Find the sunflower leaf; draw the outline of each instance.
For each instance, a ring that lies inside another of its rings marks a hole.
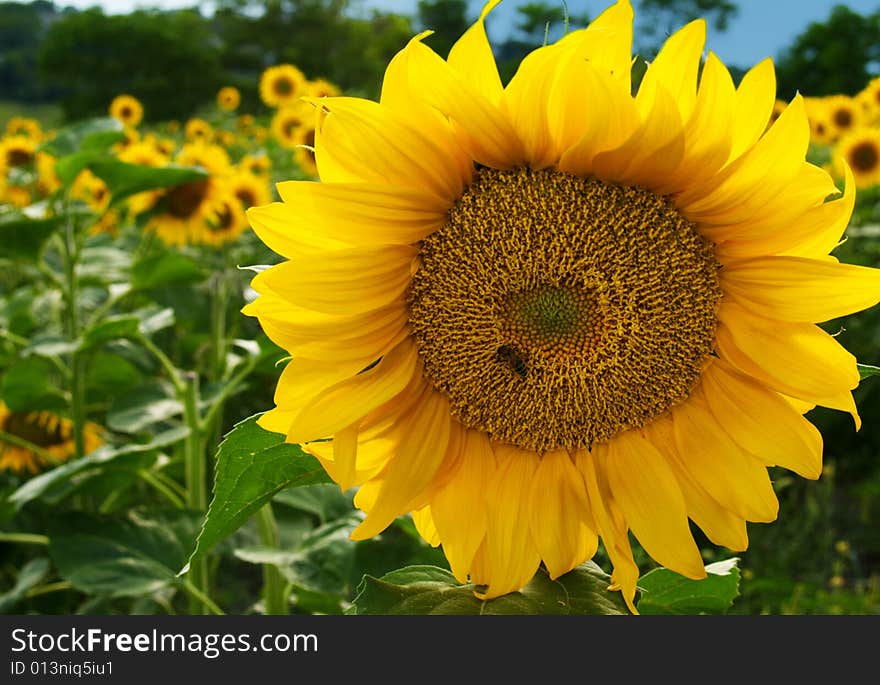
[[[350,613],[363,614],[437,614],[460,615],[518,615],[537,614],[560,615],[624,615],[629,613],[619,593],[607,591],[611,579],[596,564],[588,561],[553,581],[544,569],[539,570],[531,582],[519,591],[489,600],[480,600],[474,594],[475,586],[459,584],[451,572],[434,566],[410,566],[387,574],[380,579],[367,575],[361,582]]]
[[[185,560],[198,528],[200,513],[178,510],[165,511],[153,509],[149,511],[129,511],[126,516],[106,515],[75,511],[53,518],[49,526],[49,553],[60,574],[76,588],[84,592],[106,594],[112,596],[138,596],[154,592],[177,582],[176,571]]]
[[[877,375],[880,375],[880,367],[864,364],[857,364],[858,369],[860,376],[860,380],[864,380],[866,378]]]
[[[209,176],[205,171],[191,167],[176,166],[154,167],[127,163],[107,157],[93,159],[87,166],[91,171],[105,182],[112,196],[111,207],[118,205],[121,201],[135,194],[145,191],[173,187],[192,181],[205,179]]]
[[[71,155],[79,151],[102,151],[114,143],[124,139],[123,125],[115,119],[110,117],[101,117],[89,119],[75,123],[58,130],[52,139],[41,146],[41,150],[57,157]]]
[[[38,260],[47,241],[56,230],[63,220],[63,216],[57,216],[45,219],[32,219],[19,215],[7,220],[0,221],[0,242],[3,246],[3,258],[20,259],[26,261],[34,262]]]
[[[706,567],[707,577],[700,580],[689,579],[665,568],[654,569],[640,578],[638,584],[642,594],[637,606],[640,614],[685,614],[689,615],[704,614],[722,614],[728,610],[739,593],[739,582],[740,574],[738,566],[739,559],[735,557],[730,559],[713,563]]]
[[[20,601],[26,597],[27,591],[39,584],[49,573],[49,560],[43,557],[38,557],[29,561],[22,567],[12,588],[0,596],[0,613],[9,614]]]
[[[258,416],[253,416],[238,423],[218,447],[213,496],[204,525],[191,558],[202,556],[219,542],[234,532],[254,513],[278,492],[285,488],[331,482],[320,462],[296,445],[285,443],[283,435],[264,430],[256,423]]]
[[[173,284],[191,283],[203,280],[206,275],[205,270],[193,261],[178,252],[170,251],[146,257],[138,261],[132,266],[131,275],[131,290],[145,290]]]

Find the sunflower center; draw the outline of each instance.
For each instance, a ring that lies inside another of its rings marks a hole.
[[[236,196],[244,208],[246,209],[254,206],[256,199],[251,190],[244,188],[240,188],[235,191]]]
[[[186,219],[192,216],[196,211],[202,202],[208,190],[208,181],[203,179],[186,183],[176,187],[169,192],[166,197],[168,213],[177,218],[182,219]]]
[[[841,128],[848,128],[852,123],[852,113],[848,110],[844,109],[840,109],[835,111],[834,116],[834,120],[836,125]]]
[[[849,156],[851,165],[857,170],[861,172],[868,172],[874,170],[880,161],[880,152],[872,142],[865,141],[858,144],[851,149]]]
[[[14,148],[7,151],[7,164],[11,167],[21,167],[30,164],[33,159],[33,154],[29,151],[24,149]]]
[[[274,90],[277,94],[282,96],[291,94],[293,90],[293,85],[291,81],[287,78],[279,78],[275,80],[274,85]]]
[[[3,426],[4,431],[23,439],[39,447],[50,447],[56,445],[63,444],[70,435],[66,435],[61,421],[47,413],[29,413],[13,412],[6,417]]]
[[[534,451],[588,447],[628,428],[642,426],[690,393],[713,346],[716,304],[721,295],[713,249],[669,201],[641,188],[623,187],[548,170],[522,169],[507,171],[483,169],[452,210],[446,224],[421,242],[420,267],[413,277],[408,296],[411,329],[421,355],[427,380],[448,398],[455,416],[466,426],[487,432],[494,439]]]
[[[123,106],[120,110],[120,115],[123,119],[127,119],[131,118],[132,114],[132,112],[131,108],[127,106]]]

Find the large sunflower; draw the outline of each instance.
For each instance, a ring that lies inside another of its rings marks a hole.
[[[760,62],[735,86],[725,66],[710,51],[700,72],[706,23],[695,20],[670,37],[631,96],[632,7],[619,1],[588,26],[528,55],[506,88],[500,80],[483,25],[494,0],[443,60],[415,37],[388,65],[379,103],[346,97],[325,99],[315,147],[321,181],[279,183],[281,202],[249,210],[249,220],[263,241],[287,260],[258,274],[251,283],[260,296],[245,309],[292,358],[279,378],[274,407],[259,424],[314,453],[341,488],[360,486],[354,501],[367,515],[351,536],[368,539],[410,510],[423,537],[442,546],[455,576],[480,586],[479,597],[493,597],[522,588],[542,562],[554,578],[594,555],[600,537],[613,564],[613,583],[632,608],[639,573],[627,538],[630,530],[654,560],[692,579],[705,574],[689,518],[714,542],[738,551],[747,547],[746,521],[772,522],[779,508],[766,467],[777,464],[812,479],[821,473],[822,439],[802,412],[817,404],[857,414],[851,391],[859,382],[856,360],[815,323],[864,309],[880,300],[880,271],[839,263],[828,256],[847,224],[855,200],[850,172],[842,198],[826,172],[804,161],[810,133],[802,99],[797,96],[765,133],[777,91],[771,60]]]

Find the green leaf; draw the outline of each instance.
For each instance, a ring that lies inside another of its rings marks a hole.
[[[296,445],[285,443],[283,435],[269,432],[259,427],[256,422],[258,416],[253,416],[235,425],[218,447],[213,496],[205,522],[192,558],[206,554],[211,548],[236,530],[255,512],[278,492],[285,488],[331,482],[319,462]]]
[[[64,337],[56,335],[40,335],[34,337],[28,346],[22,350],[22,356],[34,355],[48,357],[69,354],[79,349],[80,341],[72,341]]]
[[[53,518],[48,528],[49,553],[61,576],[82,592],[106,594],[112,596],[136,596],[153,593],[177,582],[177,572],[186,561],[187,555],[193,544],[201,514],[179,510],[167,511],[152,509],[148,511],[132,511],[123,516],[114,516],[75,511]]]
[[[32,356],[24,359],[7,369],[3,375],[0,396],[12,412],[58,409],[66,407],[67,402],[64,393],[52,383],[52,368],[48,361],[40,357]]]
[[[353,509],[352,498],[341,491],[335,483],[327,483],[285,490],[280,492],[274,497],[273,501],[316,516],[322,524],[342,517],[350,513]]]
[[[116,317],[110,317],[102,321],[85,331],[80,348],[87,349],[98,346],[108,341],[124,338],[130,338],[137,335],[140,321],[137,316],[125,315]]]
[[[206,272],[203,268],[179,252],[166,252],[146,257],[140,260],[133,265],[131,273],[131,289],[136,290],[144,290],[172,284],[178,284],[198,282],[205,278]]]
[[[34,500],[56,494],[67,489],[75,479],[80,482],[101,474],[109,465],[124,464],[135,455],[148,453],[177,443],[186,438],[189,433],[188,428],[178,427],[161,433],[146,443],[131,443],[118,447],[107,445],[101,447],[82,458],[67,462],[29,480],[11,494],[8,499],[14,510],[19,510],[26,504]],[[131,468],[139,468],[143,464],[132,461]]]
[[[131,260],[131,254],[127,251],[107,245],[99,244],[86,244],[81,253],[80,262],[77,266],[77,274],[82,285],[117,283],[128,280]]]
[[[520,591],[485,601],[475,598],[473,585],[460,585],[450,571],[432,566],[411,566],[387,574],[380,579],[366,575],[359,587],[350,613],[363,614],[418,614],[497,615],[550,614],[556,615],[587,614],[624,615],[628,612],[619,592],[609,591],[610,577],[592,562],[587,562],[553,581],[542,567],[531,582]]]
[[[0,221],[0,243],[3,247],[2,253],[5,258],[17,259],[32,262],[38,260],[47,241],[61,223],[63,217],[57,216],[44,219],[31,219],[17,215],[15,219]]]
[[[79,151],[101,151],[105,150],[114,143],[124,139],[123,126],[118,120],[110,117],[102,117],[81,121],[59,129],[51,140],[41,146],[42,150],[56,157],[62,157],[73,154]]]
[[[172,390],[166,384],[154,380],[118,399],[108,412],[106,419],[107,426],[113,430],[131,434],[137,434],[156,424],[182,414],[183,407],[180,401],[174,397]]]
[[[178,166],[154,167],[127,163],[111,158],[100,158],[92,161],[87,167],[105,182],[112,196],[111,207],[134,194],[149,190],[173,187],[192,181],[208,178],[208,174],[201,169]]]
[[[714,563],[706,566],[707,577],[700,580],[689,579],[665,568],[654,569],[639,579],[638,585],[642,592],[637,608],[641,614],[649,615],[654,614],[718,614],[725,613],[739,594],[739,577],[738,558],[734,558]]]
[[[880,367],[870,365],[862,364],[857,364],[858,369],[860,376],[860,380],[876,375],[880,375]]]
[[[39,584],[45,578],[49,571],[49,562],[47,558],[40,557],[28,561],[20,570],[14,586],[8,591],[0,596],[0,613],[9,614],[21,600],[25,598],[27,591]]]
[[[62,184],[66,186],[72,183],[76,178],[80,172],[96,159],[103,156],[103,152],[94,150],[80,151],[64,156],[57,160],[55,167],[55,172]]]

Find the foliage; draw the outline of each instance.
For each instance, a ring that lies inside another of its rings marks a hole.
[[[776,63],[779,96],[789,101],[798,92],[819,96],[839,93],[854,95],[865,86],[880,59],[880,10],[868,15],[858,14],[844,5],[837,5],[832,8],[826,21],[811,23],[780,56]]]

